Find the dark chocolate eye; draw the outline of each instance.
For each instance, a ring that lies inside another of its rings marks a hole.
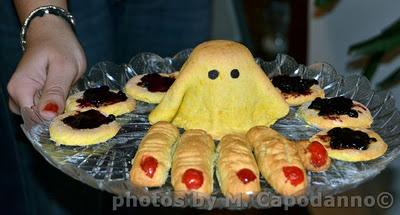
[[[235,69],[231,70],[231,74],[230,72],[231,77],[235,79],[239,77],[240,73],[238,69]]]
[[[216,70],[210,70],[208,73],[208,77],[213,80],[217,78],[219,74],[220,73]]]

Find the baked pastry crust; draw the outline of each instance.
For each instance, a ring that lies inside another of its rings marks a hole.
[[[176,143],[179,137],[179,132],[177,128],[173,125],[169,123],[165,122],[158,122],[151,127],[143,138],[140,144],[135,156],[132,161],[132,167],[130,171],[130,179],[132,184],[136,186],[153,187],[157,187],[162,186],[165,182],[168,176],[169,171],[171,167],[172,156],[174,149]],[[147,176],[145,171],[141,167],[141,161],[148,156],[150,156],[156,159],[158,163],[153,176],[151,177]]]
[[[115,121],[111,122],[107,124],[104,124],[99,127],[91,129],[75,129],[64,123],[62,120],[67,117],[78,113],[78,111],[75,111],[67,113],[58,116],[51,122],[49,127],[50,139],[61,145],[78,146],[83,146],[96,144],[107,141],[116,135],[120,129],[120,125]]]
[[[149,103],[153,103],[157,104],[161,102],[162,98],[165,96],[166,92],[152,92],[148,91],[145,87],[138,86],[137,84],[141,82],[141,78],[146,74],[141,74],[143,75],[138,75],[131,78],[127,83],[125,87],[126,94],[130,97],[140,101],[143,101]],[[166,77],[174,77],[176,78],[179,74],[179,72],[176,72],[172,73],[159,73],[159,75]]]
[[[310,141],[317,141],[324,145],[327,150],[329,156],[332,158],[345,161],[353,162],[373,160],[383,155],[387,150],[387,145],[381,137],[377,133],[373,131],[368,129],[358,128],[351,128],[354,130],[358,130],[367,133],[370,138],[374,138],[378,141],[374,142],[371,142],[366,150],[348,149],[332,149],[330,146],[330,139],[327,135],[328,130],[324,130],[319,132],[310,138]]]
[[[291,106],[296,106],[309,102],[313,101],[315,98],[319,97],[324,98],[325,94],[323,89],[318,85],[312,85],[310,88],[310,93],[308,94],[288,93],[281,93],[287,103]],[[279,88],[276,88],[276,89],[280,91]]]
[[[277,120],[285,116],[289,111],[289,107],[281,95],[275,88],[262,69],[255,61],[249,50],[245,46],[232,41],[216,40],[200,44],[195,48],[183,66],[179,75],[158,106],[149,114],[149,120],[151,124],[161,121],[168,121],[179,127],[186,129],[202,129],[208,132],[215,139],[219,139],[227,134],[247,132],[250,128],[256,125],[272,125]]]
[[[215,154],[215,145],[212,137],[202,130],[198,129],[191,129],[193,130],[188,130],[182,135],[180,140],[177,144],[173,158],[171,174],[171,182],[177,195],[183,195],[192,191],[197,192],[201,195],[208,196],[213,192],[213,177]],[[202,185],[198,189],[190,190],[182,181],[183,174],[189,169],[193,169],[201,171],[204,179]]]
[[[123,114],[131,112],[135,110],[136,102],[134,99],[127,97],[129,98],[125,101],[119,102],[112,104],[108,105],[104,105],[97,108],[93,106],[81,108],[77,100],[83,97],[84,90],[68,97],[66,104],[65,112],[78,111],[83,111],[91,109],[94,109],[109,115],[112,114],[115,116],[123,115]],[[117,92],[118,91],[112,90],[113,92]]]
[[[305,193],[308,185],[307,174],[299,156],[297,154],[297,150],[293,142],[290,141],[273,129],[263,126],[257,126],[251,129],[250,129],[246,136],[253,148],[260,172],[267,181],[274,189],[278,193],[284,196],[297,196]],[[293,167],[301,171],[303,178],[301,182],[295,185],[292,184],[285,175],[284,170],[285,167]]]
[[[326,154],[326,160],[325,164],[321,165],[322,166],[317,166],[313,164],[311,159],[312,153],[308,148],[308,146],[312,143],[307,140],[302,140],[304,141],[299,141],[295,143],[295,144],[297,148],[298,154],[305,168],[310,171],[315,172],[322,172],[327,170],[328,169],[329,169],[331,163],[331,159],[328,156],[328,154]],[[322,147],[324,147],[323,144]]]
[[[312,109],[308,109],[311,102],[306,103],[301,106],[298,111],[299,116],[305,120],[309,124],[321,129],[328,129],[336,127],[348,127],[367,128],[371,127],[373,120],[372,116],[368,108],[359,102],[353,100],[354,105],[352,109],[356,110],[358,113],[358,118],[351,117],[347,115],[340,115],[318,116],[319,110]]]
[[[259,175],[260,175],[257,164],[252,152],[252,148],[244,135],[229,134],[223,137],[218,145],[217,150],[218,156],[216,164],[216,173],[222,193],[229,198],[237,198],[248,199],[248,195],[254,195],[260,192],[260,186]],[[249,169],[256,177],[254,180],[247,183],[241,181],[237,174],[242,169]]]

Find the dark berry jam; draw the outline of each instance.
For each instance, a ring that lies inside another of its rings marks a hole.
[[[281,90],[281,92],[286,93],[307,94],[311,93],[310,92],[310,87],[314,85],[318,85],[318,81],[314,79],[304,79],[299,76],[278,75],[278,76],[273,77],[272,80],[273,85]]]
[[[91,129],[99,127],[104,124],[107,124],[115,120],[115,116],[111,114],[112,115],[106,116],[104,115],[98,111],[93,109],[82,112],[78,112],[77,114],[69,116],[63,119],[62,118],[63,124],[64,123],[75,129]]]
[[[371,142],[375,142],[378,141],[374,138],[370,138],[368,134],[364,132],[347,128],[341,128],[337,127],[328,131],[328,133],[327,133],[330,138],[330,147],[333,149],[349,149],[366,150]]]
[[[82,98],[77,100],[78,103],[81,108],[86,107],[93,107],[93,106],[97,108],[101,106],[109,105],[125,101],[127,100],[127,96],[121,91],[117,92],[117,93],[110,91],[109,87],[107,86],[102,86],[100,87],[87,89],[84,93]]]
[[[356,110],[352,109],[353,105],[353,100],[349,99],[342,96],[341,97],[327,98],[317,98],[310,104],[308,108],[310,109],[314,109],[319,110],[318,116],[336,115],[347,115],[351,117],[356,118],[358,117],[358,113]]]
[[[164,92],[168,91],[168,90],[173,83],[174,83],[175,79],[174,77],[166,77],[162,76],[157,73],[150,73],[152,74],[147,74],[142,77],[140,82],[137,84],[138,86],[147,88],[148,91],[153,92]]]

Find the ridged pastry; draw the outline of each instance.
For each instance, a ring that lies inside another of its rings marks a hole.
[[[114,120],[106,124],[103,124],[98,127],[85,129],[80,129],[74,128],[64,123],[63,120],[69,116],[73,116],[80,113],[79,111],[75,111],[67,113],[58,116],[54,118],[49,127],[50,139],[56,142],[57,144],[75,146],[82,146],[95,144],[107,141],[116,135],[120,129],[120,125]],[[95,110],[90,110],[88,111],[92,112]],[[105,113],[101,115],[106,116]]]
[[[164,96],[165,96],[166,92],[151,92],[145,87],[140,86],[138,85],[145,74],[141,74],[143,75],[138,75],[131,78],[127,83],[125,87],[125,90],[128,96],[137,100],[142,101],[149,103],[160,103],[160,102]],[[172,77],[176,78],[178,76],[179,72],[176,72],[172,73],[160,73],[158,74],[164,77]]]
[[[325,130],[321,131],[310,138],[310,142],[315,141],[319,142],[324,145],[327,150],[329,157],[340,160],[353,162],[373,160],[383,155],[386,151],[388,146],[380,136],[375,132],[371,130],[360,128],[351,128],[352,130],[357,131],[361,131],[367,134],[371,138],[375,138],[377,141],[371,141],[366,150],[352,149],[333,149],[330,145],[331,139],[328,135],[329,130]]]
[[[81,106],[81,105],[78,101],[78,100],[83,98],[84,90],[73,95],[69,96],[66,102],[66,105],[65,112],[78,111],[84,111],[90,109],[95,109],[107,114],[112,114],[116,116],[131,112],[135,109],[136,103],[134,99],[130,98],[126,98],[126,100],[110,104],[100,105],[97,107],[93,105]],[[117,93],[118,91],[113,90],[109,90],[112,92]]]
[[[295,144],[297,148],[298,154],[301,159],[304,166],[307,170],[314,172],[321,172],[326,170],[330,167],[331,161],[325,148],[321,143],[315,141],[311,142],[307,141],[299,141],[295,143]]]
[[[161,121],[168,121],[179,127],[186,129],[203,129],[215,139],[219,139],[227,134],[236,133],[244,133],[254,125],[271,125],[280,118],[284,117],[289,111],[289,107],[281,95],[275,88],[260,66],[257,64],[249,50],[241,44],[232,41],[216,40],[202,43],[196,47],[182,67],[179,75],[159,105],[149,114],[149,120],[151,124]]]
[[[158,122],[151,127],[143,138],[141,142],[134,158],[132,161],[132,167],[130,171],[130,179],[133,185],[137,186],[152,187],[158,187],[164,184],[168,176],[171,165],[172,157],[175,145],[179,137],[179,130],[173,125],[166,122]]]
[[[191,130],[186,130],[177,145],[173,158],[171,174],[171,182],[177,195],[181,195],[192,192],[197,192],[203,196],[209,196],[213,190],[213,177],[215,154],[215,146],[212,137],[202,130],[196,129]]]
[[[344,114],[339,115],[335,114],[323,116],[318,115],[320,110],[311,109],[307,108],[310,106],[311,102],[306,103],[301,106],[298,110],[299,116],[305,120],[309,124],[321,129],[327,129],[335,127],[348,127],[367,128],[371,127],[373,120],[370,112],[366,106],[357,101],[353,101],[353,105],[352,109],[358,113],[358,117],[352,117],[348,115]]]
[[[307,190],[308,182],[306,172],[299,156],[298,156],[296,147],[293,142],[290,141],[281,135],[276,131],[270,128],[263,126],[257,126],[248,131],[247,137],[254,150],[255,155],[258,165],[260,171],[263,176],[276,192],[284,196],[295,196],[303,194]]]
[[[229,198],[239,198],[248,199],[248,195],[254,195],[260,192],[259,172],[256,161],[253,155],[251,146],[244,135],[229,134],[223,137],[218,145],[217,150],[218,156],[216,164],[216,172],[222,194]]]

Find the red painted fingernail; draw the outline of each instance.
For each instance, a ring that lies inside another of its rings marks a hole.
[[[47,103],[43,110],[49,112],[57,113],[59,108],[57,104],[52,103],[48,103],[48,105]]]

